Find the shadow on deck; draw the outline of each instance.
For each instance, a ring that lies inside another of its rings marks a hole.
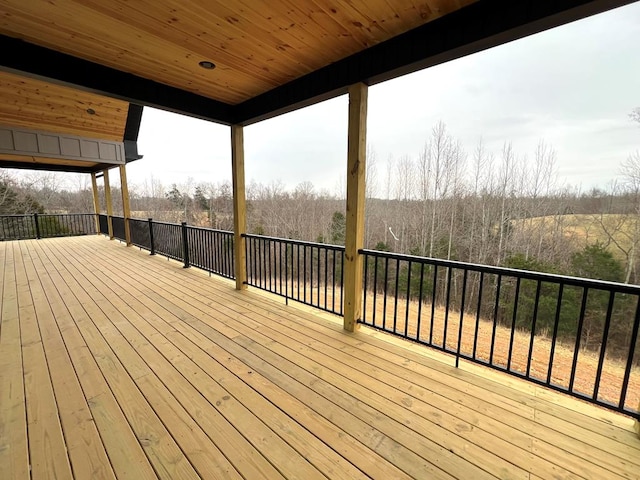
[[[105,239],[93,236],[0,243],[0,274],[2,298],[0,333],[0,478],[15,479],[38,478],[269,478],[368,478],[393,479],[410,478],[457,479],[640,478],[640,441],[634,433],[632,420],[536,386],[465,362],[456,370],[451,358],[365,328],[348,335],[333,318],[283,304],[281,299],[253,291],[236,292],[231,283]]]

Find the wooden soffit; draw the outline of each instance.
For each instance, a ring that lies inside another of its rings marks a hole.
[[[247,124],[345,92],[349,84],[363,82],[370,84],[443,62],[622,5],[632,0],[236,0],[55,0],[0,0],[0,69],[49,80],[117,98],[136,104],[153,106],[219,122]],[[198,66],[201,61],[212,61],[217,67],[209,71]]]
[[[76,89],[50,83],[35,79],[0,71],[0,125],[8,125],[35,130],[122,142],[125,130],[129,106],[128,102],[90,93]]]

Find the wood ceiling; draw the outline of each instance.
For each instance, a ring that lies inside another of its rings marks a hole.
[[[16,73],[145,106],[152,106],[225,124],[249,124],[344,93],[351,84],[361,82],[372,84],[469,54],[633,2],[638,0],[212,0],[0,0],[0,71]],[[218,67],[207,71],[197,64],[202,61],[213,61]]]
[[[126,102],[74,89],[0,71],[0,124],[36,130],[118,141],[123,139],[129,104]],[[95,112],[91,115],[87,110]]]
[[[64,0],[48,1],[2,0],[0,4],[0,32],[45,47],[232,105],[240,103],[470,4],[476,0],[227,0],[187,1],[155,0]],[[213,61],[218,68],[206,71],[197,64],[203,60]]]

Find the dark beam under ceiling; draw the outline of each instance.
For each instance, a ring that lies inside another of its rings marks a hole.
[[[126,163],[144,158],[138,152],[137,141],[142,119],[143,107],[136,104],[130,103],[127,116],[123,138],[125,153]]]

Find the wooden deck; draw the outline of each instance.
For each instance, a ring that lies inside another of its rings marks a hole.
[[[0,243],[0,273],[2,296],[0,335],[0,479],[57,478],[188,479],[192,478],[297,479],[335,478],[424,479],[640,479],[640,443],[630,420],[518,380],[463,363],[460,369],[452,367],[450,358],[431,353],[424,348],[363,329],[354,334],[345,333],[338,322],[296,307],[283,305],[282,299],[254,292],[236,292],[230,283],[98,236]]]

